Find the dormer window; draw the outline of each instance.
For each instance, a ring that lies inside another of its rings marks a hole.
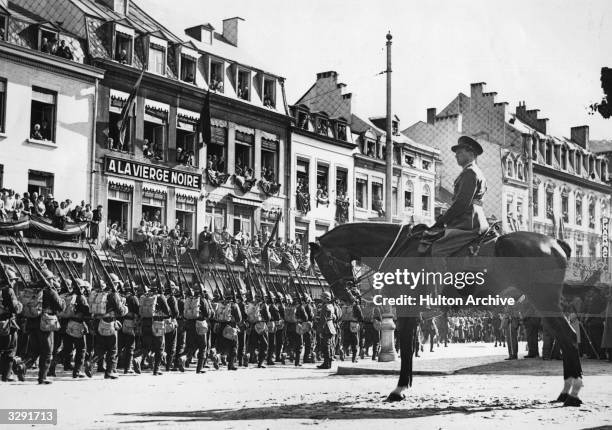
[[[182,46],[180,56],[180,79],[185,82],[195,84],[195,80],[197,64],[198,55],[197,51],[183,47]]]
[[[347,139],[346,129],[346,125],[342,123],[338,123],[337,125],[337,129],[338,131],[337,136],[338,140],[341,140],[346,141]]]
[[[237,93],[238,97],[244,100],[250,100],[250,90],[251,72],[244,70],[239,70],[237,80]]]
[[[580,152],[576,151],[576,155],[575,168],[576,174],[580,175],[582,170],[582,155]]]
[[[422,160],[422,168],[425,170],[429,170],[430,168],[430,161],[426,160]]]
[[[562,147],[561,150],[561,167],[563,170],[567,170],[567,158],[568,152],[566,147]]]
[[[40,52],[51,54],[55,54],[58,45],[59,39],[59,33],[53,30],[45,28],[39,28],[38,37],[38,44]]]
[[[212,30],[206,28],[202,28],[201,31],[201,41],[207,44],[211,45],[212,43]]]
[[[298,112],[298,128],[305,130],[308,130],[309,126],[308,125],[308,115],[304,112]]]
[[[399,125],[397,121],[392,121],[392,134],[394,135],[398,135],[399,133],[399,128],[398,130]]]
[[[413,155],[406,154],[404,158],[405,164],[409,166],[410,167],[414,167],[414,163],[415,159]]]
[[[148,71],[155,73],[159,75],[165,75],[166,67],[166,63],[167,43],[162,39],[153,36],[149,36],[149,43],[148,66]]]
[[[209,88],[214,91],[217,91],[223,93],[224,91],[224,76],[223,72],[224,64],[222,61],[214,60],[210,59],[210,67]]]
[[[115,24],[115,31],[114,60],[122,64],[130,65],[132,64],[134,41],[134,32],[131,28],[123,26],[119,24]]]
[[[263,102],[265,107],[274,108],[276,104],[275,101],[275,79],[264,78],[263,94],[264,94]]]
[[[5,42],[6,38],[8,22],[8,17],[4,15],[0,15],[0,40]]]
[[[323,135],[327,135],[328,133],[328,122],[327,120],[323,118],[319,118],[317,122],[317,133]]]

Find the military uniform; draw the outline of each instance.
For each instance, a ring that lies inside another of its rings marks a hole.
[[[17,298],[13,289],[13,283],[18,278],[9,271],[0,267],[6,275],[6,279],[0,278],[0,282],[6,283],[0,290],[0,373],[3,382],[12,382],[11,373],[17,350],[18,332],[19,327],[16,321],[16,316],[21,310],[21,305]]]
[[[187,297],[185,301],[185,305],[193,300],[197,300],[197,315],[185,314],[186,339],[187,351],[188,357],[192,357],[197,354],[197,360],[196,373],[202,373],[208,345],[209,324],[209,320],[213,315],[213,310],[209,300],[203,293],[205,293],[200,284],[196,290],[196,295],[191,297]]]
[[[169,311],[168,318],[165,319],[165,329],[164,340],[166,356],[166,371],[170,371],[173,365],[174,360],[177,355],[177,340],[179,312],[178,299],[173,294],[176,287],[172,282],[167,288],[166,294],[167,294],[166,300],[168,305]]]
[[[138,297],[134,294],[129,294],[126,298],[127,313],[124,317],[122,323],[122,327],[118,337],[118,346],[119,356],[122,357],[121,363],[123,364],[124,374],[133,373],[132,366],[137,373],[140,373],[140,368],[138,365],[134,366],[134,355],[136,344],[136,335],[137,325],[139,322],[139,302]]]
[[[73,296],[67,306],[74,306],[74,311],[72,315],[67,318],[66,331],[66,335],[64,341],[64,351],[65,359],[68,360],[74,350],[73,378],[81,378],[85,376],[82,372],[84,363],[86,348],[86,337],[87,327],[85,322],[90,316],[90,308],[82,288],[85,287],[85,281],[77,280],[80,285],[73,286]]]
[[[352,355],[352,361],[357,362],[357,353],[359,342],[360,323],[363,321],[363,314],[360,306],[357,302],[353,304],[344,306],[342,312],[342,332],[343,348],[346,354],[350,351]]]
[[[150,352],[154,353],[153,364],[153,375],[162,375],[159,369],[164,349],[164,339],[165,334],[163,331],[163,321],[169,317],[171,312],[166,299],[162,293],[154,294],[156,297],[154,313],[152,317],[144,317],[142,311],[143,297],[140,298],[142,322],[142,333],[143,359],[147,358]]]
[[[487,230],[488,224],[482,204],[482,199],[486,191],[486,180],[483,173],[474,160],[466,164],[455,181],[452,203],[448,210],[438,219],[435,226],[446,226],[444,236],[432,244],[432,256],[449,256],[456,252]],[[459,137],[458,145],[452,147],[453,151],[463,147],[468,148],[478,155],[482,153],[482,149],[476,141],[466,136]]]
[[[117,374],[116,370],[117,364],[118,336],[117,330],[121,325],[117,319],[124,316],[128,313],[127,307],[122,303],[122,299],[118,292],[114,291],[107,292],[106,307],[106,314],[96,316],[96,322],[94,325],[96,329],[95,349],[97,358],[105,361],[105,379],[117,379]]]
[[[329,293],[326,292],[322,294],[324,303],[321,309],[320,318],[322,348],[322,352],[324,361],[321,365],[317,366],[320,369],[330,369],[332,360],[333,350],[332,339],[335,334],[336,336],[336,327],[337,317],[335,308],[331,302],[331,297]]]

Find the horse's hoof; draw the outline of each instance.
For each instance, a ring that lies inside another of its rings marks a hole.
[[[565,402],[568,397],[568,393],[560,393],[557,399],[552,401],[551,402],[551,403],[564,402]]]
[[[386,402],[390,402],[388,403],[395,402],[396,402],[404,400],[407,397],[403,394],[398,394],[393,392],[383,401]]]
[[[582,402],[578,397],[573,397],[575,396],[568,395],[565,401],[564,402],[563,406],[567,406],[576,407],[581,406]]]

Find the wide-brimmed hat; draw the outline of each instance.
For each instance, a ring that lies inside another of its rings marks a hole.
[[[457,142],[457,145],[452,146],[451,149],[454,152],[461,148],[464,148],[471,151],[476,155],[480,155],[483,153],[483,149],[481,145],[477,141],[470,137],[465,135],[460,137]]]

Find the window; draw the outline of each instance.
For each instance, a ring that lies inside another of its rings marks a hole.
[[[208,158],[206,167],[216,171],[223,172],[227,171],[226,159],[227,135],[227,128],[213,125],[211,128],[211,145],[208,146],[207,153]]]
[[[59,36],[58,32],[46,29],[40,28],[38,35],[38,42],[39,50],[44,53],[55,54],[57,49]]]
[[[305,255],[308,251],[309,231],[309,227],[307,223],[296,222],[295,241],[301,248]]]
[[[126,238],[130,236],[131,226],[131,210],[132,192],[121,188],[111,183],[109,186],[107,206],[107,226],[109,227],[116,223],[119,230],[121,230]]]
[[[8,20],[6,16],[4,15],[0,15],[0,40],[5,41],[6,39],[7,26]]]
[[[509,155],[506,159],[506,174],[508,178],[513,178],[514,176],[513,160],[512,159]]]
[[[53,194],[54,188],[54,175],[51,173],[33,170],[28,170],[28,191],[30,195],[35,192],[39,195],[45,196],[49,194]]]
[[[185,82],[195,84],[196,66],[196,62],[194,58],[185,55],[181,55],[181,66],[180,79]]]
[[[547,218],[552,220],[554,214],[553,209],[554,211],[553,202],[553,193],[552,189],[547,189],[546,192],[546,216]]]
[[[237,93],[238,97],[244,100],[250,100],[250,72],[248,71],[241,70],[238,72]]]
[[[569,221],[569,200],[568,193],[567,189],[562,191],[561,202],[561,206],[563,221],[566,223],[570,222]]]
[[[533,210],[534,216],[539,216],[539,188],[537,187],[533,187]]]
[[[365,209],[367,204],[367,180],[362,178],[356,178],[356,190],[355,203],[356,207],[360,208]]]
[[[506,200],[506,213],[509,215],[514,213],[514,207],[513,202],[514,200],[513,195],[507,195]]]
[[[405,156],[405,164],[411,167],[414,167],[415,156],[407,154]]]
[[[175,214],[176,224],[180,226],[181,233],[186,235],[193,240],[195,228],[196,214],[196,200],[179,194],[176,195],[176,210]]]
[[[582,154],[578,152],[576,152],[575,170],[577,175],[581,175],[582,167]]]
[[[572,170],[575,168],[575,151],[571,150],[570,149],[568,155],[569,161],[569,165]]]
[[[545,160],[546,164],[551,165],[552,165],[552,149],[553,151],[552,143],[548,142],[546,144],[546,155]]]
[[[342,168],[336,168],[336,188],[337,198],[341,199],[346,198],[347,191],[348,177],[348,171]]]
[[[57,93],[52,91],[37,87],[32,87],[32,93],[31,116],[31,139],[44,140],[55,142],[56,108]]]
[[[208,227],[211,232],[221,232],[223,228],[226,224],[225,218],[225,207],[221,206],[215,206],[207,205],[205,213],[205,220],[204,225]]]
[[[372,182],[372,201],[371,208],[372,210],[380,212],[384,210],[383,191],[383,186],[382,182]]]
[[[317,165],[317,192],[321,191],[327,194],[328,190],[329,176],[329,169],[328,165],[319,163]]]
[[[430,163],[431,165],[430,161],[426,160],[422,160],[422,168],[425,170],[429,170],[430,168]]]
[[[576,257],[583,257],[583,245],[576,245]]]
[[[523,162],[519,161],[517,164],[517,176],[519,180],[524,180],[524,166]]]
[[[142,212],[143,220],[147,221],[159,227],[166,225],[166,204],[167,194],[159,191],[143,188],[142,201]]]
[[[133,41],[133,36],[116,31],[115,34],[115,40],[114,59],[122,64],[132,65]]]
[[[279,181],[278,174],[278,141],[262,138],[261,145],[261,164],[262,172],[261,176],[269,182],[276,183]]]
[[[426,213],[430,211],[430,189],[428,185],[424,185],[423,189],[422,202],[422,211]]]
[[[519,197],[517,200],[517,219],[519,223],[519,226],[522,226],[523,220],[523,200]]]
[[[562,147],[561,150],[561,167],[563,170],[567,170],[567,158],[568,152],[566,147]]]
[[[248,234],[252,238],[253,211],[252,208],[244,206],[238,205],[234,205],[233,226],[233,234],[235,235],[240,232],[244,235]]]
[[[392,213],[393,215],[397,215],[398,213],[398,191],[397,187],[392,187]]]
[[[298,112],[298,126],[299,128],[304,130],[308,130],[309,127],[308,122],[308,115],[304,112]]]
[[[239,131],[236,131],[235,140],[235,169],[237,175],[246,176],[246,168],[253,169],[253,157],[254,135]]]
[[[167,145],[168,125],[167,120],[168,114],[166,111],[145,105],[144,129],[143,152],[145,157],[159,161],[167,161]]]
[[[337,135],[337,139],[345,141],[347,140],[347,132],[346,125],[342,123],[338,123],[337,126],[337,131],[338,129]]]
[[[276,104],[275,91],[275,81],[272,79],[264,79],[264,100],[263,98],[264,106],[267,107],[274,108]]]
[[[537,141],[534,139],[532,142],[532,159],[535,161],[539,160],[538,159],[538,154]]]
[[[405,185],[404,196],[404,207],[407,208],[413,208],[414,201],[413,200],[413,185],[412,181],[407,181]]]
[[[583,211],[582,208],[582,196],[578,194],[577,193],[576,198],[575,204],[576,222],[575,220],[576,225],[583,225],[582,218]]]
[[[3,79],[0,79],[0,133],[6,132],[5,124],[6,120],[6,104],[7,96],[6,98],[7,88],[7,81]],[[1,29],[1,22],[0,27]]]
[[[591,199],[589,203],[589,209],[588,207],[589,215],[589,227],[590,229],[594,229],[596,224],[595,219],[595,200]]]
[[[166,52],[165,48],[154,44],[150,44],[148,62],[148,71],[161,75],[165,75],[165,56]]]
[[[323,135],[327,136],[328,135],[328,131],[329,125],[328,120],[324,118],[318,118],[317,121],[317,133]]]
[[[224,89],[224,82],[223,65],[224,63],[219,61],[211,60],[210,65],[210,73],[209,86],[211,90],[216,91],[223,93]]]
[[[187,118],[181,115],[177,116],[176,141],[176,162],[183,165],[196,167],[199,164],[196,156],[195,134],[196,125],[192,118]]]

